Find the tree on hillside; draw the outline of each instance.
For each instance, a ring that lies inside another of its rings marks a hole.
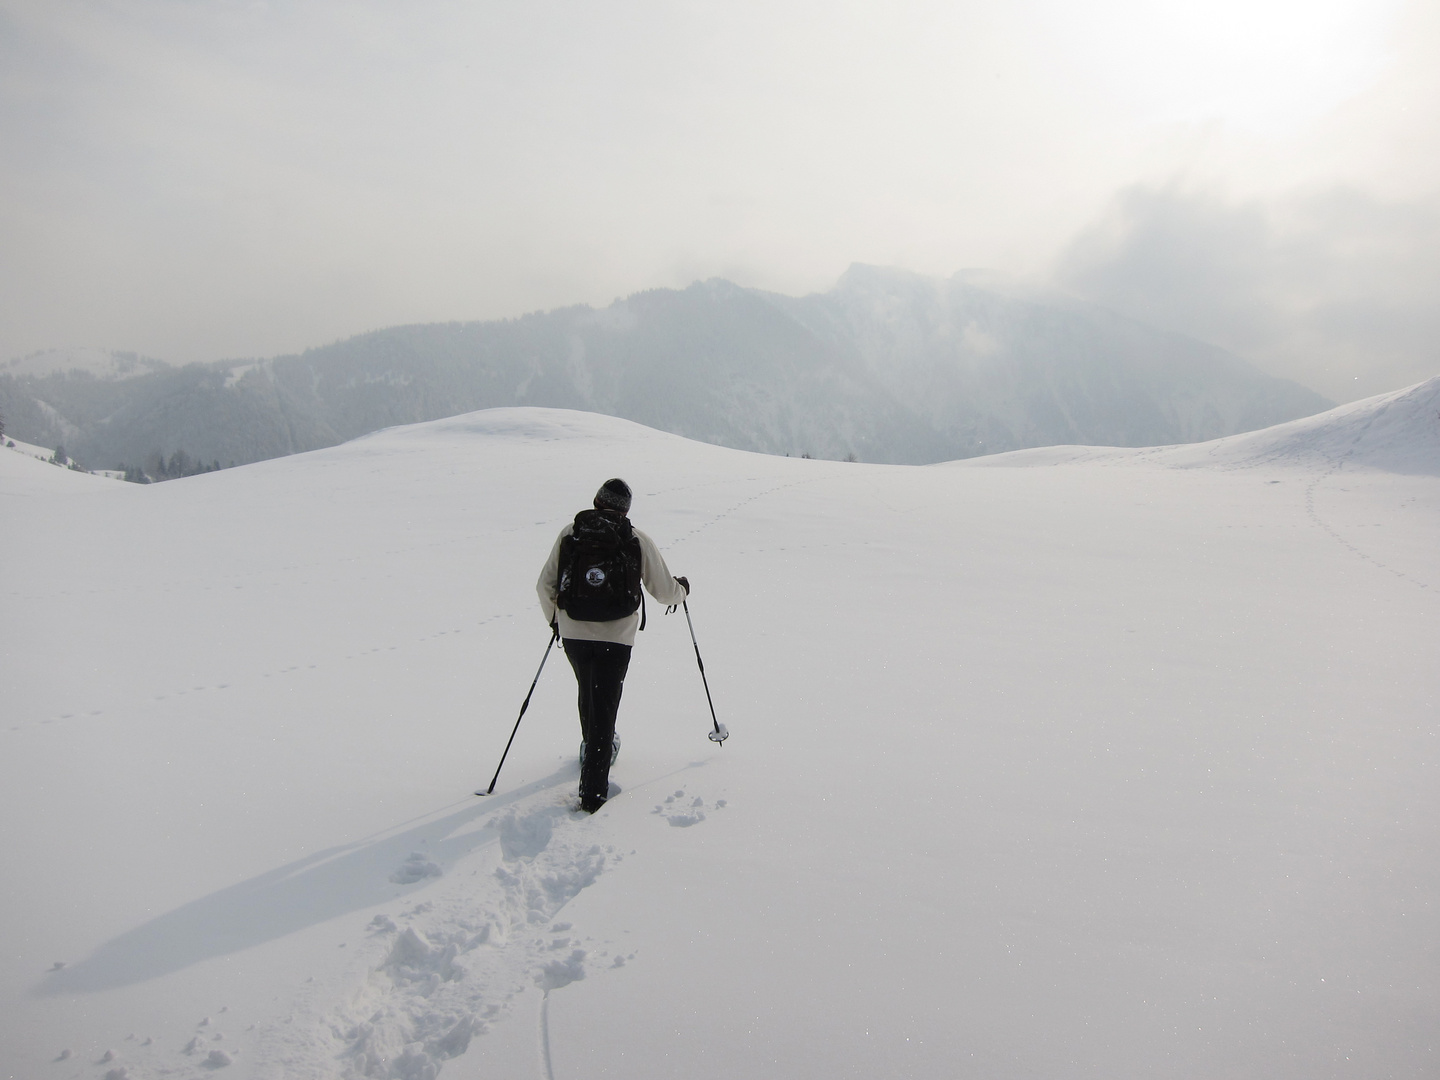
[[[157,452],[151,455],[146,464],[145,470],[153,479],[160,481],[191,476],[221,469],[218,460],[208,464],[193,458],[184,449],[178,449],[167,458],[163,453]]]

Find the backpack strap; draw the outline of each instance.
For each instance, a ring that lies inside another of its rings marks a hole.
[[[623,521],[630,530],[630,535],[627,539],[627,544],[633,543],[639,556],[639,561],[636,569],[638,575],[643,565],[643,549],[640,548],[639,539],[635,536],[633,526],[626,516]],[[642,632],[646,627],[647,619],[645,590],[642,582],[637,583],[640,596],[641,623],[639,628]]]

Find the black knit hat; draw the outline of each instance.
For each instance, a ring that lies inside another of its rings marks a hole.
[[[604,483],[596,493],[593,503],[596,509],[609,510],[614,510],[624,514],[628,514],[632,499],[631,489],[622,479],[612,478]]]

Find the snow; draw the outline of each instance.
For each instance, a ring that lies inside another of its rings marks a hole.
[[[69,471],[68,467],[56,466],[52,460],[56,450],[8,438],[0,441],[0,459],[9,454],[19,454],[49,464],[55,469]],[[0,491],[0,497],[17,495],[23,489],[29,489],[38,485],[43,489],[49,489],[48,481],[29,467],[10,468],[0,475],[7,475],[12,482]],[[119,471],[107,470],[82,471],[77,469],[76,473],[113,481],[123,481],[125,473]],[[74,490],[66,480],[59,480],[53,487],[58,490],[67,491]]]
[[[734,1077],[1419,1077],[1437,1074],[1440,694],[1440,379],[1300,422],[1200,446],[1136,450],[1052,448],[926,468],[773,458],[689,442],[610,417],[509,408],[382,432],[327,450],[150,486],[119,484],[2,453],[0,824],[3,852],[0,1075],[20,1077]],[[569,809],[576,781],[573,678],[558,656],[548,662],[492,797],[472,795],[488,784],[548,639],[532,583],[557,530],[611,474],[636,488],[635,518],[695,586],[690,608],[716,708],[732,737],[717,746],[685,618],[653,609],[626,682],[616,797],[592,818]]]

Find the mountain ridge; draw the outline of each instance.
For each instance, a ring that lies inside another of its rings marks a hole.
[[[26,374],[0,368],[0,410],[16,435],[38,443],[62,443],[89,467],[115,467],[182,450],[201,461],[237,464],[335,444],[381,428],[507,405],[538,405],[606,413],[718,445],[769,453],[919,464],[1058,443],[1148,445],[1201,441],[1320,412],[1331,403],[1295,383],[1271,377],[1222,349],[1099,311],[1078,312],[972,285],[963,272],[946,280],[856,263],[826,292],[797,298],[746,288],[716,277],[681,289],[642,290],[602,308],[574,305],[503,320],[417,324],[380,329],[288,356],[172,367],[128,356],[124,378],[107,376],[94,357],[84,370]]]

